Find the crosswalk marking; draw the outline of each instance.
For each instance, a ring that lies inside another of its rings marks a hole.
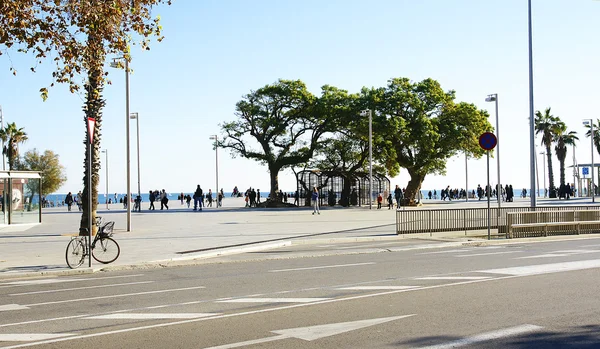
[[[17,333],[13,334],[0,334],[0,342],[5,341],[16,341],[20,342],[25,341],[33,341],[51,339],[62,337],[72,336],[76,334],[70,333],[55,333],[57,334],[49,333]]]
[[[600,259],[595,260],[589,260],[568,262],[537,265],[493,269],[476,271],[479,272],[497,274],[502,274],[518,276],[533,275],[569,271],[589,269],[596,268],[600,268]]]
[[[330,298],[238,298],[236,299],[220,300],[219,303],[307,303],[327,300]]]
[[[428,277],[423,277],[415,278],[415,280],[481,280],[490,278],[491,277],[475,276],[432,276]]]
[[[355,287],[350,287],[336,288],[339,290],[397,290],[410,289],[419,287],[421,286],[353,286]]]
[[[207,317],[218,315],[221,313],[120,313],[118,314],[111,314],[88,317],[85,319],[94,319],[98,320],[111,319],[128,320],[151,319],[189,319]]]

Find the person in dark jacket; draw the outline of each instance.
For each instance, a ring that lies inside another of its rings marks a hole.
[[[73,203],[73,197],[71,192],[69,192],[66,196],[65,201],[65,205],[66,203],[68,207],[68,211],[71,211],[71,207]]]
[[[198,208],[199,205],[199,211],[202,211],[203,201],[204,197],[203,196],[203,192],[199,184],[198,184],[195,192],[194,193],[194,206],[193,210],[196,211]]]
[[[149,192],[149,199],[150,203],[149,210],[155,210],[154,202],[156,199],[155,193],[151,190]]]

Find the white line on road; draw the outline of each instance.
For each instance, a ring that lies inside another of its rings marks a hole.
[[[490,246],[488,247],[481,247],[476,249],[472,248],[468,248],[449,250],[430,252],[421,253],[417,254],[419,255],[440,254],[462,252],[462,253],[472,251],[483,249],[490,250],[488,249],[493,249],[506,248],[502,246]]]
[[[339,290],[398,290],[411,289],[421,287],[419,286],[353,286],[355,287],[350,287],[336,288]]]
[[[192,287],[171,289],[151,291],[142,292],[134,293],[122,294],[103,296],[82,298],[78,299],[72,299],[46,302],[23,305],[29,307],[34,306],[65,303],[73,302],[94,300],[101,299],[115,298],[133,296],[152,294],[172,292],[189,290],[198,289],[202,289],[206,287],[202,286],[198,286],[196,287]]]
[[[523,251],[504,251],[502,252],[497,252],[481,253],[473,254],[457,255],[454,257],[466,257],[483,256],[492,255],[509,254],[514,253],[521,252]]]
[[[216,302],[221,303],[305,303],[321,301],[331,299],[329,298],[236,298],[238,299],[221,300]]]
[[[87,317],[84,319],[93,319],[97,320],[112,319],[120,320],[159,319],[189,319],[206,317],[220,315],[220,313],[121,313],[117,314],[110,314],[97,316]]]
[[[558,254],[553,253],[549,254],[546,254],[530,256],[521,257],[513,258],[516,259],[527,259],[546,258],[551,258],[569,256],[566,254]]]
[[[420,349],[444,349],[455,348],[474,344],[497,339],[514,336],[531,332],[538,331],[544,327],[528,324],[518,326],[499,330],[485,333],[443,344],[424,347]]]
[[[105,285],[90,286],[74,288],[61,289],[53,290],[37,291],[18,293],[13,294],[9,294],[9,296],[30,295],[34,294],[51,293],[69,291],[98,288],[113,287],[129,285],[144,284],[152,283],[155,281],[143,281],[141,282],[135,282],[115,284]]]
[[[600,259],[595,260],[589,260],[568,262],[547,264],[516,267],[501,268],[497,269],[481,270],[476,272],[499,274],[513,275],[517,276],[534,275],[570,271],[598,268],[600,267]]]
[[[43,279],[33,280],[17,281],[1,284],[0,283],[0,287],[26,286],[34,285],[38,285],[58,283],[68,282],[89,281],[110,279],[121,278],[128,278],[142,276],[145,274],[135,274],[133,275],[111,276],[107,277],[87,278],[61,278]]]
[[[71,333],[58,333],[54,334],[50,333],[19,333],[17,334],[0,334],[0,342],[5,341],[20,341],[18,342],[27,341],[32,341],[52,339],[55,338],[76,335]]]
[[[467,276],[438,276],[436,277],[423,277],[415,278],[415,280],[477,280],[488,279],[491,277],[487,277]]]
[[[370,265],[377,264],[374,262],[367,262],[365,263],[361,263],[347,264],[339,265],[317,266],[313,267],[297,268],[287,269],[273,270],[269,270],[269,272],[277,272],[296,271],[307,270],[324,269],[329,268],[348,267],[353,266]]]

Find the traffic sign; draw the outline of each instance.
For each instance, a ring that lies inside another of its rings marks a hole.
[[[87,122],[88,120],[88,132],[90,143],[91,145],[93,142],[95,127],[95,122],[96,122],[95,118],[88,117]]]
[[[582,170],[582,174],[585,176],[589,174],[589,168],[587,167],[583,167]]]
[[[491,150],[495,148],[497,144],[497,139],[495,135],[493,133],[489,132],[484,132],[479,138],[479,144],[483,150]]]

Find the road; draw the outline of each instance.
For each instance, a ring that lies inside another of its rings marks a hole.
[[[0,281],[0,348],[36,347],[41,348],[419,348],[600,348],[600,238],[578,240],[532,243],[463,246],[431,242],[383,241],[302,245],[214,260],[206,264],[167,268],[114,271],[87,275]]]

